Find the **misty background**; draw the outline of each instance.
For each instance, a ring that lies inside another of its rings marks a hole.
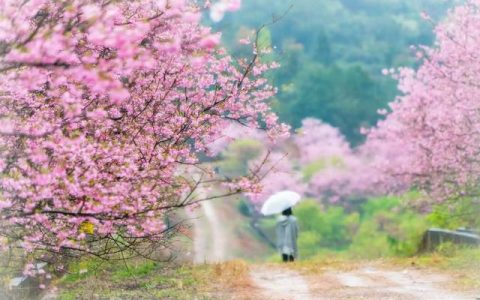
[[[369,127],[375,124],[380,116],[376,109],[387,107],[387,103],[392,101],[397,93],[396,82],[389,77],[382,75],[382,70],[404,66],[415,66],[415,51],[411,49],[412,45],[432,45],[434,41],[433,31],[435,23],[444,17],[448,9],[459,1],[423,0],[271,0],[244,0],[239,11],[226,15],[221,22],[210,24],[217,30],[222,31],[224,43],[235,56],[251,56],[251,48],[241,45],[238,41],[242,38],[253,36],[253,31],[266,24],[270,24],[260,32],[259,41],[260,48],[271,48],[272,53],[266,58],[280,63],[281,67],[272,72],[271,81],[279,90],[273,105],[281,120],[297,128],[301,126],[301,120],[307,117],[315,117],[340,129],[350,143],[356,145],[362,142],[364,138],[359,132],[360,127]],[[432,22],[421,18],[422,11],[431,16]]]

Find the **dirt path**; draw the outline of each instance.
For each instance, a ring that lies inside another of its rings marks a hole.
[[[316,288],[316,291],[322,294],[326,294],[333,299],[351,299],[352,295],[360,299],[407,299],[411,300],[418,299],[457,300],[475,299],[474,295],[466,293],[450,290],[446,287],[450,284],[448,276],[439,274],[433,274],[414,269],[396,270],[389,270],[379,269],[372,267],[365,267],[360,269],[347,272],[328,272],[323,276],[327,284],[320,284],[314,279],[312,283]]]
[[[227,237],[224,231],[223,232],[223,227],[217,215],[214,205],[213,201],[206,201],[201,203],[203,214],[207,221],[209,228],[210,236],[209,246],[205,247],[210,249],[208,252],[203,254],[207,262],[219,262],[227,260],[226,247],[226,243]]]
[[[382,299],[399,300],[419,300],[424,299],[447,300],[472,300],[477,299],[474,292],[454,291],[447,288],[450,284],[448,276],[430,273],[412,268],[403,270],[388,270],[371,266],[367,266],[349,271],[339,271],[331,270],[320,274],[303,276],[299,273],[291,270],[279,267],[256,267],[251,269],[251,280],[266,298],[271,300],[312,299],[330,299],[334,300],[361,299],[378,300]]]
[[[212,201],[204,201],[200,203],[200,207],[194,211],[189,213],[189,217],[192,219],[194,232],[193,241],[193,262],[197,264],[216,262],[221,262],[227,260],[228,258],[226,247],[227,243],[227,236],[219,219],[215,207],[215,203]],[[199,198],[205,198],[206,194],[203,190],[199,190]]]
[[[204,263],[207,251],[207,228],[206,222],[202,214],[202,209],[197,209],[194,211],[187,211],[188,217],[192,221],[193,231],[193,245],[192,249],[193,253],[192,261],[196,264]]]
[[[260,293],[266,298],[261,298],[267,300],[302,300],[319,299],[317,298],[312,298],[309,289],[308,284],[300,274],[294,271],[285,269],[268,267],[256,267],[251,269],[251,278],[254,285],[260,289]]]

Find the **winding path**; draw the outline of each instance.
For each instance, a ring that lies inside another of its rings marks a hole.
[[[224,261],[228,259],[227,248],[227,236],[215,210],[215,205],[213,201],[204,201],[200,203],[200,208],[193,212],[188,213],[193,222],[194,231],[193,244],[193,250],[194,254],[193,258],[193,262],[197,264],[219,262]],[[203,193],[203,191],[199,191],[199,193]]]

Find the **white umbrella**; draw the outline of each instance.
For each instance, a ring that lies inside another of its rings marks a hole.
[[[286,190],[284,191],[278,192],[268,198],[261,208],[261,213],[264,215],[270,215],[280,213],[286,209],[294,206],[300,201],[301,197],[298,193],[291,191]]]

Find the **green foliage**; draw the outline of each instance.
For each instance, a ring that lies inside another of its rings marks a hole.
[[[455,243],[449,242],[445,242],[437,246],[435,251],[441,255],[448,257],[454,257],[459,247],[454,244]]]
[[[258,42],[257,40],[258,46],[258,50],[262,51],[267,50],[271,48],[271,33],[269,29],[267,28],[263,28],[258,34]]]
[[[248,173],[248,162],[258,157],[262,151],[263,147],[262,143],[256,140],[248,139],[239,139],[229,144],[228,148],[222,153],[223,159],[218,163],[219,171],[228,176],[239,176],[244,175]]]
[[[251,215],[251,211],[249,206],[246,200],[245,199],[241,199],[238,203],[237,205],[237,209],[243,216],[250,217]]]
[[[319,243],[320,245],[321,235],[316,232],[312,230],[309,231],[301,232],[299,237],[298,240],[298,248],[301,249],[301,256],[306,258],[314,256],[317,254]]]
[[[436,205],[432,208],[432,212],[427,217],[428,221],[435,227],[454,230],[460,227],[464,227],[480,229],[480,219],[477,217],[480,213],[480,207],[478,202],[479,201],[471,197],[462,197],[446,203]]]
[[[423,234],[428,227],[428,223],[423,216],[406,207],[402,207],[402,197],[383,197],[369,200],[362,204],[358,212],[348,212],[343,207],[337,206],[322,207],[314,200],[303,201],[299,206],[295,208],[295,213],[298,218],[300,227],[299,248],[302,258],[316,257],[320,252],[331,251],[341,252],[354,257],[367,258],[372,258],[388,256],[406,256],[415,254],[419,243]]]
[[[389,211],[399,206],[402,200],[398,197],[379,197],[381,198],[376,198],[366,202],[361,207],[362,218],[365,219],[371,218],[375,215],[382,212]]]
[[[98,270],[107,270],[111,273],[111,277],[113,280],[120,281],[126,278],[130,278],[148,275],[159,268],[159,263],[152,261],[128,261],[124,262],[120,260],[116,263],[110,263],[92,258],[87,258],[80,261],[74,261],[70,262],[67,273],[61,280],[62,283],[72,283],[86,279],[86,278],[98,276]]]
[[[260,227],[264,232],[267,236],[272,237],[272,240],[276,235],[276,225],[277,221],[276,218],[271,217],[269,218],[264,218],[260,219],[259,225]]]
[[[314,254],[320,247],[338,250],[342,250],[346,248],[351,241],[352,232],[358,224],[358,213],[346,214],[342,207],[329,207],[324,212],[314,200],[307,200],[302,202],[299,206],[295,208],[295,213],[298,218],[300,230],[299,243],[299,248],[302,252],[302,257],[307,257]]]
[[[375,111],[379,108],[386,107],[387,103],[393,100],[397,92],[395,82],[381,75],[381,69],[402,66],[415,66],[415,59],[409,49],[409,45],[429,45],[433,42],[432,26],[420,18],[421,11],[427,11],[435,19],[441,18],[451,3],[432,0],[419,1],[415,0],[297,0],[293,2],[288,0],[264,1],[244,0],[240,11],[229,15],[216,27],[223,32],[224,41],[235,55],[251,55],[246,46],[240,46],[237,42],[240,33],[250,32],[271,20],[272,15],[279,16],[288,11],[283,18],[260,33],[259,40],[261,49],[272,46],[275,54],[267,56],[267,60],[276,59],[282,67],[274,71],[271,77],[272,83],[280,89],[274,107],[282,119],[297,128],[304,117],[314,117],[319,118],[339,128],[351,143],[358,145],[364,138],[359,132],[359,127],[375,124],[379,118]]]
[[[351,241],[351,234],[348,229],[353,225],[355,225],[351,222],[356,220],[355,213],[351,214],[346,214],[342,207],[329,207],[323,215],[323,221],[325,225],[320,232],[324,238],[325,242],[320,244],[322,246],[337,249],[343,249],[348,246]]]
[[[393,221],[398,223],[398,229],[390,232],[391,239],[390,243],[394,251],[394,255],[399,255],[408,256],[413,255],[417,252],[419,244],[423,236],[423,235],[430,225],[423,216],[411,211],[405,211],[399,214]]]
[[[395,87],[391,82],[384,79],[376,83],[372,76],[361,66],[341,66],[334,64],[330,66],[305,62],[305,65],[292,80],[293,87],[290,91],[279,94],[279,104],[276,109],[282,119],[290,123],[295,127],[299,127],[302,119],[311,116],[318,118],[340,129],[349,141],[355,144],[360,142],[363,138],[359,131],[359,127],[374,125],[378,117],[377,108],[385,106],[386,99],[392,99],[395,94],[386,90],[390,88],[394,91]]]
[[[361,206],[361,211],[362,219],[370,231],[370,237],[367,230],[361,228],[352,245],[352,248],[356,254],[361,256],[361,250],[363,245],[368,245],[369,240],[374,241],[385,246],[380,250],[382,256],[395,255],[407,256],[415,254],[425,230],[430,226],[423,216],[415,212],[410,208],[406,206],[402,206],[402,199],[405,197],[382,197],[380,198],[371,199]],[[370,257],[369,250],[366,246],[366,257]]]
[[[376,222],[373,220],[365,220],[361,225],[357,233],[353,239],[352,243],[349,249],[350,254],[354,257],[361,258],[372,258],[388,256],[391,254],[390,246],[387,234],[379,231]]]

